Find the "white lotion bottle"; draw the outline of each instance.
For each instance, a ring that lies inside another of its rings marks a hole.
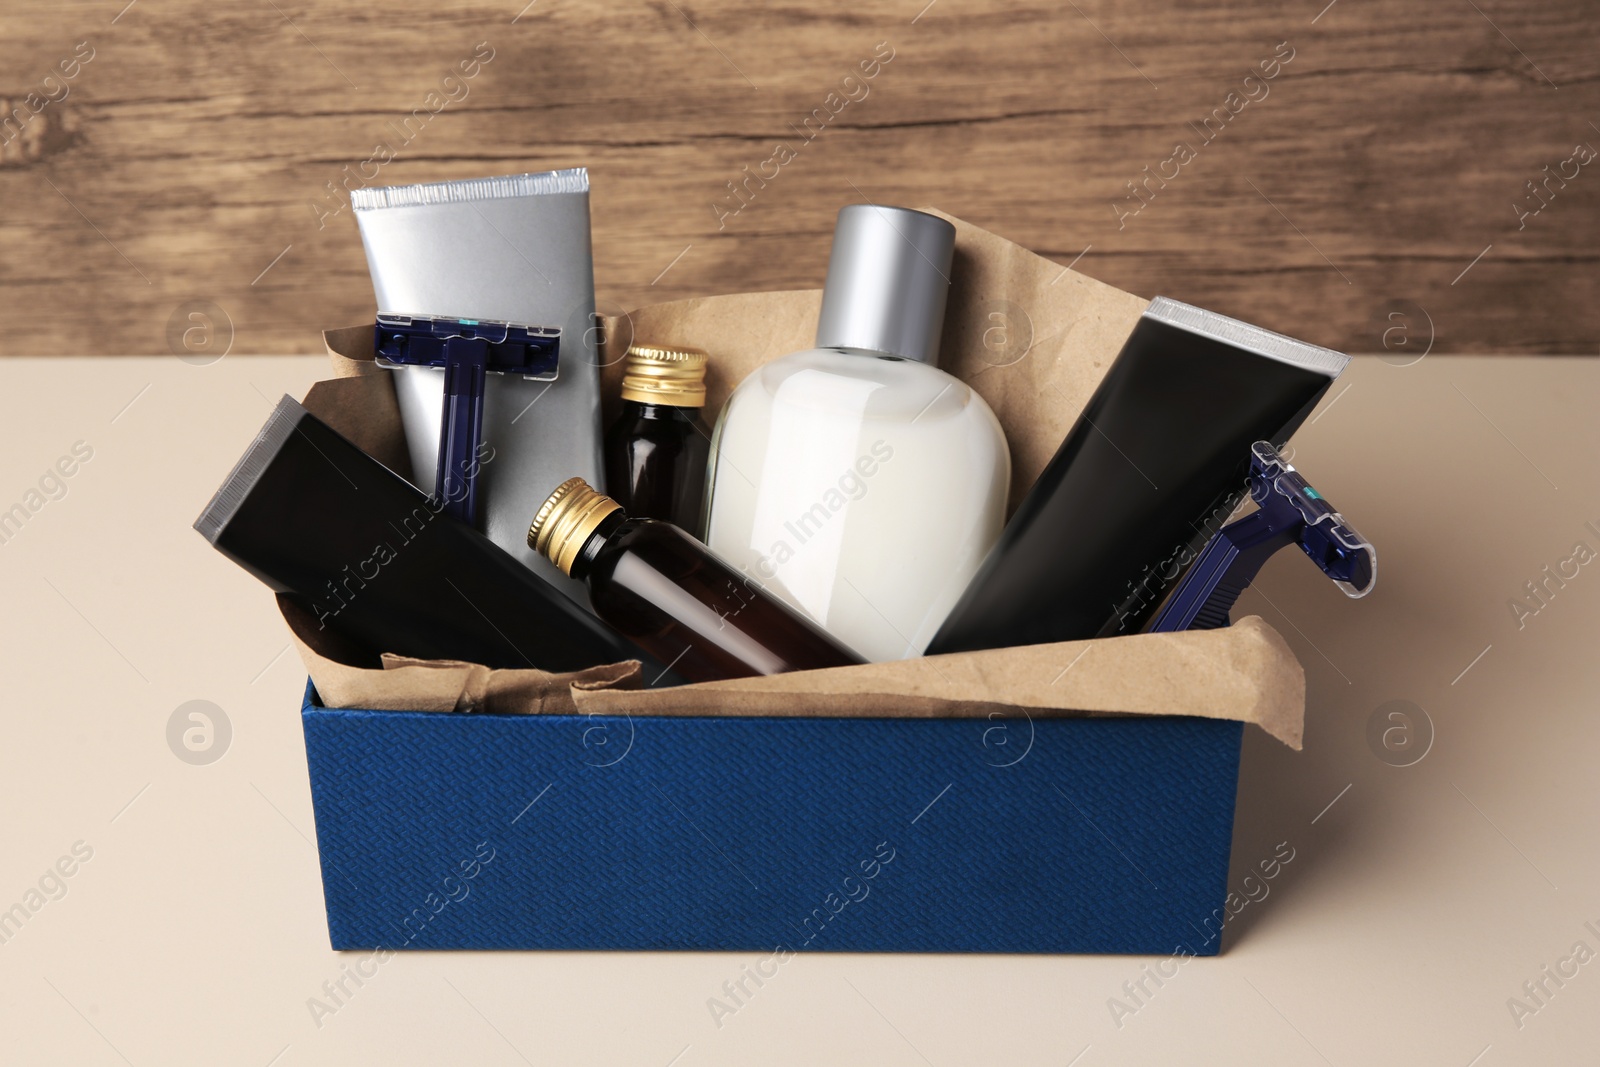
[[[714,551],[867,659],[876,662],[920,656],[1001,532],[1010,470],[1009,449],[989,405],[963,382],[936,368],[956,232],[949,222],[926,213],[867,204],[846,206],[838,215],[815,348],[782,357],[755,371],[736,388],[721,412],[713,439],[708,497],[707,543]]]

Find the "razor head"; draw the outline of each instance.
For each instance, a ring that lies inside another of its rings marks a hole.
[[[1273,501],[1283,501],[1295,508],[1304,524],[1297,541],[1300,548],[1348,597],[1359,598],[1367,595],[1375,585],[1377,561],[1375,548],[1350,525],[1282,456],[1269,442],[1259,441],[1252,446],[1250,493],[1258,505],[1266,507]]]
[[[501,321],[379,314],[375,326],[375,363],[388,368],[431,367],[443,369],[443,397],[435,489],[450,514],[473,526],[477,521],[477,490],[481,448],[484,442],[484,413],[487,376],[514,374],[530,380],[553,381],[557,378],[560,330]]]
[[[463,342],[482,342],[485,347],[484,371],[488,373],[513,374],[532,380],[553,381],[558,377],[560,329],[491,320],[457,319],[426,316],[379,314],[375,326],[375,363],[385,367],[447,367],[451,361],[451,347],[461,348]]]

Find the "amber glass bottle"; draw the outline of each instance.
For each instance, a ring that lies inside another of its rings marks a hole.
[[[608,430],[604,443],[607,485],[611,495],[631,517],[665,520],[698,537],[702,533],[704,492],[711,436],[700,415],[706,396],[704,380],[707,356],[703,350],[635,344],[628,349],[621,392],[622,412]]]
[[[542,505],[529,530],[528,543],[572,577],[586,582],[596,614],[688,681],[709,681],[859,664],[864,661],[786,604],[761,591],[697,540],[669,522],[628,516],[615,501],[591,488],[581,477],[565,481]]]

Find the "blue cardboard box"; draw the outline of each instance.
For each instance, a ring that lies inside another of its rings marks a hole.
[[[888,706],[894,696],[927,703],[931,691],[915,677],[886,688],[776,694],[703,712],[692,692],[663,713],[663,690],[589,701],[590,715],[351,710],[381,699],[350,683],[348,670],[301,649],[338,711],[308,685],[303,720],[331,942],[336,949],[567,949],[1214,954],[1220,945],[1243,723],[1204,715],[1237,713],[1298,748],[1305,679],[1286,644],[1266,626],[1234,626],[1232,646],[1119,660],[1111,642],[1058,690],[1056,668],[1018,667],[1014,650],[993,650],[981,666],[950,670],[939,713],[980,715],[990,707],[1055,709],[1047,718],[924,717]],[[1005,430],[1013,457],[1015,497],[1054,453],[1148,304],[954,218],[958,233],[940,364],[984,397]],[[658,305],[606,320],[602,348],[603,395],[619,396],[624,352],[633,338],[707,348],[708,421],[734,385],[762,363],[813,344],[820,292],[734,294]],[[369,324],[325,335],[339,382],[316,386],[305,403],[362,448],[403,470],[409,465],[393,390],[373,362]],[[1083,677],[1096,669],[1144,695],[1137,708]],[[1147,712],[1172,707],[1197,714],[1063,717],[1061,711]],[[417,706],[461,706],[453,689]],[[1210,664],[1210,689],[1195,679],[1195,663]],[[882,717],[850,717],[865,706]]]
[[[328,709],[309,684],[302,713],[331,943],[335,949],[539,949],[1214,954],[1223,919],[1242,723],[1180,716],[970,719],[499,715]]]

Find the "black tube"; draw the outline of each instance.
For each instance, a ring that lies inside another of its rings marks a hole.
[[[1164,298],[1157,298],[1142,316],[1110,370],[927,649],[934,654],[1138,633],[1206,541],[1224,524],[1245,490],[1253,442],[1266,439],[1281,448],[1347,363],[1349,357]]]
[[[655,660],[582,609],[476,530],[442,512],[443,502],[429,498],[286,396],[194,525],[211,544],[275,590],[290,595],[324,625],[371,649],[419,658],[461,660],[498,668],[528,668],[562,673],[633,658],[645,663],[645,679],[665,684],[681,683]]]

